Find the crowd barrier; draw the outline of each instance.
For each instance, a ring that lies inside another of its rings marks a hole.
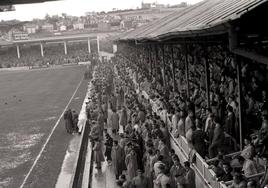
[[[81,111],[79,115],[79,123],[78,121],[79,132],[82,136],[80,140],[79,147],[79,151],[75,162],[76,166],[75,166],[72,178],[70,185],[70,188],[77,188],[88,187],[90,181],[92,169],[92,155],[93,153],[91,145],[89,141],[89,137],[88,136],[90,132],[90,124],[87,123],[86,106],[86,102],[88,102],[89,92],[92,86],[92,82],[90,82],[87,93]],[[93,78],[95,75],[95,70],[93,73]]]

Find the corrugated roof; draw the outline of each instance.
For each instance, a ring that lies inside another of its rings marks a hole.
[[[166,37],[174,36],[178,36],[187,33],[189,34],[194,33],[203,32],[206,30],[211,29],[224,24],[231,21],[238,19],[244,14],[250,11],[260,5],[268,2],[268,0],[206,0],[199,3],[189,7],[179,12],[174,13],[149,25],[143,28],[140,28],[127,34],[119,40],[145,40],[160,39]],[[227,29],[225,26],[225,32]]]

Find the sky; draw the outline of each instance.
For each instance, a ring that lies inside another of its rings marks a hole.
[[[67,13],[67,15],[78,16],[82,16],[87,12],[96,11],[94,12],[105,11],[110,11],[114,8],[121,9],[127,9],[140,7],[142,0],[60,0],[61,1],[56,1],[41,3],[32,4],[16,5],[15,6],[16,11],[4,12],[0,12],[0,20],[10,20],[15,19],[23,21],[29,21],[35,18],[44,18],[46,14],[52,15],[56,15],[56,14],[60,15],[63,13]],[[178,4],[185,1],[189,4],[194,4],[202,0],[158,0],[157,3],[175,5],[173,4]],[[156,2],[155,0],[143,0],[143,2],[147,3],[151,3]]]

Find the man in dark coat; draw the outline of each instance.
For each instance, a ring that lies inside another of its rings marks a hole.
[[[124,150],[118,145],[118,141],[115,140],[114,143],[112,150],[112,162],[115,175],[116,175],[116,179],[118,179],[120,175],[121,175],[124,168],[125,157]]]
[[[221,124],[219,123],[219,119],[217,118],[214,119],[215,126],[214,133],[212,141],[212,143],[209,148],[209,157],[212,158],[216,156],[218,152],[219,149],[221,148],[224,141],[225,135],[224,136],[224,131]]]
[[[110,165],[112,160],[111,153],[112,152],[113,140],[109,134],[107,132],[106,137],[106,142],[104,143],[105,147],[105,153],[104,153],[106,157],[107,163],[108,161],[108,165]]]
[[[200,156],[204,158],[206,154],[206,145],[205,141],[206,139],[206,135],[204,131],[202,129],[202,125],[199,120],[200,119],[196,119],[196,125],[197,129],[193,132],[192,139],[193,146],[194,148]]]
[[[65,125],[67,133],[70,133],[71,135],[72,131],[73,123],[72,112],[70,108],[69,110],[67,110],[64,114]]]

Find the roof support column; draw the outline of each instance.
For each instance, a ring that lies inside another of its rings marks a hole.
[[[243,125],[242,116],[243,116],[242,109],[242,92],[241,75],[241,62],[238,55],[235,55],[235,60],[237,65],[236,69],[237,67],[237,72],[238,88],[238,102],[239,118],[239,132],[240,150],[244,149],[243,148],[243,134],[242,123]]]
[[[21,56],[20,53],[20,48],[18,44],[16,47],[17,51],[17,56],[19,60]]]
[[[99,54],[100,50],[99,37],[100,36],[97,36],[97,51]]]
[[[161,47],[162,55],[162,68],[161,68],[163,80],[163,85],[166,90],[166,84],[165,69],[165,51],[164,47],[166,46],[162,45]]]
[[[187,88],[187,98],[191,97],[190,96],[190,92],[189,79],[189,69],[188,54],[188,47],[185,43],[185,72],[186,76]]]
[[[43,43],[40,43],[41,56],[44,57],[44,54]]]
[[[147,57],[148,61],[148,63],[149,65],[148,64],[149,70],[149,74],[151,78],[152,72],[152,65],[150,53],[150,45],[148,45],[147,48],[147,53],[148,59]]]
[[[206,92],[207,104],[207,108],[210,108],[210,73],[209,66],[209,62],[207,54],[206,55],[206,56],[204,60],[205,68],[206,84]]]
[[[89,55],[91,52],[90,39],[89,37],[88,39],[88,51]]]
[[[64,41],[64,54],[67,55],[68,54],[67,47],[67,43],[68,42]]]
[[[158,47],[159,46],[155,45],[155,55],[154,68],[154,75],[156,78],[158,70],[158,64],[159,66],[158,61],[159,58],[158,53]]]
[[[171,46],[171,53],[172,67],[172,71],[173,85],[173,91],[176,91],[177,90],[176,86],[175,71],[175,64],[174,53],[174,49],[172,44]]]

